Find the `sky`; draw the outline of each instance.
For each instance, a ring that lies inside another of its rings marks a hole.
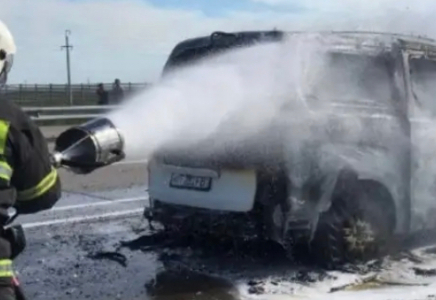
[[[436,1],[430,0],[214,0],[0,0],[0,19],[8,25],[14,36],[17,46],[17,52],[9,79],[9,84],[28,83],[26,84],[63,83],[67,82],[66,63],[66,52],[60,48],[65,44],[65,30],[71,30],[70,41],[73,46],[71,53],[71,74],[73,83],[84,83],[111,82],[117,77],[123,82],[153,82],[158,80],[163,66],[168,55],[174,46],[183,39],[209,34],[217,30],[225,31],[240,30],[267,30],[275,28],[283,30],[356,30],[379,30],[420,34],[436,37]]]

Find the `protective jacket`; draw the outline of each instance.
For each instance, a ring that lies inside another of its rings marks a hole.
[[[57,201],[61,195],[61,187],[59,177],[56,170],[51,165],[49,152],[46,140],[39,129],[22,109],[9,101],[2,100],[0,103],[0,187],[13,188],[16,192],[16,199],[12,199],[12,205],[21,214],[35,213],[42,210],[50,209]],[[7,203],[0,210],[0,219],[5,213],[4,208],[11,204]]]
[[[57,202],[61,195],[61,186],[59,177],[56,170],[51,165],[48,147],[45,139],[40,130],[20,107],[7,100],[0,100],[0,107],[0,299],[14,299],[7,297],[7,290],[11,288],[11,281],[13,277],[11,254],[13,246],[3,234],[3,226],[8,219],[7,208],[14,207],[19,214],[27,214],[49,209]]]

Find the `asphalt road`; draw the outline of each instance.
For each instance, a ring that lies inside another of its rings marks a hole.
[[[148,205],[146,161],[118,163],[85,176],[72,174],[64,170],[60,171],[63,184],[63,197],[52,210],[33,215],[19,217],[15,222],[23,225],[27,235],[27,248],[16,260],[15,264],[18,275],[28,297],[33,300],[44,299],[91,299],[95,300],[118,299],[194,300],[273,299],[289,299],[301,292],[309,299],[325,299],[333,287],[356,283],[370,272],[389,270],[404,281],[405,275],[412,274],[418,259],[413,257],[408,260],[401,257],[397,260],[390,258],[382,264],[377,264],[377,270],[369,268],[367,272],[329,272],[295,265],[285,259],[283,251],[275,246],[252,241],[244,243],[235,248],[231,241],[206,239],[191,241],[174,237],[163,239],[157,234],[153,234],[142,216],[144,206]],[[425,254],[422,261],[426,268],[436,264],[436,255]],[[46,135],[55,135],[64,128],[43,129]],[[436,282],[435,276],[425,276],[427,281]],[[424,279],[411,276],[416,281]],[[391,276],[390,283],[397,280]],[[436,294],[430,290],[426,295]]]
[[[157,243],[141,239],[150,235],[150,231],[142,215],[143,209],[148,203],[146,161],[130,161],[115,164],[87,175],[76,175],[66,170],[59,170],[62,181],[63,196],[52,210],[32,215],[20,216],[13,222],[24,226],[27,238],[27,249],[15,260],[15,268],[22,284],[29,299],[193,299],[232,299],[236,292],[230,283],[225,280],[196,273],[189,268],[170,267],[163,251],[139,251],[138,247]],[[50,141],[67,127],[48,127],[43,129],[44,134]],[[137,241],[118,249],[123,241],[133,241]]]
[[[120,163],[87,175],[77,175],[63,169],[59,170],[63,188],[63,196],[53,209],[33,215],[21,216],[14,222],[25,226],[28,243],[27,250],[16,260],[16,269],[30,299],[86,299],[88,295],[92,299],[117,299],[117,295],[128,296],[127,299],[142,299],[144,298],[133,298],[134,294],[139,296],[145,293],[144,284],[148,277],[155,275],[151,268],[156,266],[150,256],[142,253],[133,253],[129,259],[132,263],[126,268],[116,263],[92,259],[87,256],[100,249],[106,242],[110,243],[126,238],[133,234],[132,229],[133,225],[143,226],[142,210],[147,203],[146,180],[146,162],[134,162],[132,163]],[[67,127],[44,127],[42,132],[50,141]],[[120,274],[140,274],[142,271],[144,283],[136,285],[128,282],[137,282],[131,277]],[[54,144],[49,144],[51,150]],[[136,264],[132,261],[136,258]]]
[[[109,168],[96,174],[80,177],[65,173],[61,175],[68,190],[59,202],[52,210],[33,215],[19,217],[15,222],[23,225],[26,231],[28,242],[27,250],[16,260],[16,269],[29,299],[197,299],[234,299],[237,292],[227,280],[212,277],[195,272],[197,261],[188,259],[188,266],[184,267],[185,260],[176,258],[175,263],[171,261],[175,254],[169,254],[170,259],[165,258],[166,250],[140,251],[140,247],[160,244],[143,238],[151,235],[147,224],[142,217],[142,212],[148,201],[144,175],[140,179],[136,174],[141,168],[144,174],[145,166],[140,164],[121,164]],[[119,248],[126,241],[127,245]],[[118,175],[123,171],[123,176]],[[111,252],[120,253],[116,255]]]

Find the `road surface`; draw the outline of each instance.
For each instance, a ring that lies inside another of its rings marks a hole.
[[[95,300],[112,299],[159,299],[164,300],[205,299],[263,299],[267,300],[300,298],[315,299],[354,299],[367,298],[384,300],[391,299],[432,299],[436,293],[436,250],[421,249],[407,252],[356,268],[350,272],[327,272],[287,263],[280,248],[251,241],[235,249],[230,242],[213,240],[179,241],[163,245],[169,240],[161,241],[158,235],[153,235],[141,215],[143,209],[148,203],[145,162],[118,163],[85,176],[74,175],[63,170],[61,174],[64,192],[61,200],[52,210],[29,216],[21,216],[14,222],[24,224],[28,241],[27,249],[16,261],[16,269],[29,299],[91,299]]]

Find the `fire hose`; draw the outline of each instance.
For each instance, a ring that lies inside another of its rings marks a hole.
[[[66,168],[77,174],[87,174],[99,168],[107,166],[119,161],[125,158],[124,149],[124,139],[118,130],[110,120],[106,118],[97,118],[81,125],[72,127],[63,132],[56,138],[54,151],[51,155],[51,162],[54,168]],[[10,216],[3,228],[3,237],[8,240],[11,246],[11,259],[14,259],[23,252],[26,246],[26,239],[23,227],[19,224],[10,226],[18,216],[17,212]],[[18,300],[25,300],[26,298],[16,276],[14,276],[13,281]]]

